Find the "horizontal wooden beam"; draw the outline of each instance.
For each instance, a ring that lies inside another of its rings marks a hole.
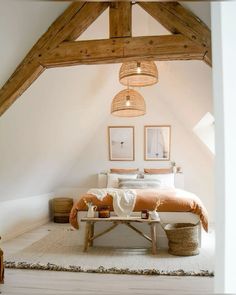
[[[191,41],[187,38],[180,34],[178,35],[155,36],[124,38],[118,38],[99,40],[94,40],[74,42],[64,42],[51,52],[47,57],[42,60],[42,64],[46,67],[52,67],[69,66],[83,64],[95,64],[118,63],[130,60],[140,59],[155,60],[202,60],[205,54],[204,49]]]
[[[206,48],[205,58],[208,64],[211,64],[211,32],[209,28],[195,15],[190,11],[177,2],[140,2],[139,5],[148,13],[160,23],[168,30],[173,34],[180,33],[199,45]]]
[[[4,113],[8,108],[31,84],[47,67],[54,67],[81,64],[91,64],[114,63],[137,59],[164,60],[203,60],[211,66],[211,32],[204,23],[189,11],[176,2],[139,2],[139,5],[175,35],[162,36],[140,37],[131,38],[131,7],[130,2],[121,2],[119,1],[115,3],[107,2],[73,2],[55,21],[36,43],[12,75],[0,90],[0,115]],[[107,40],[75,41],[108,6],[110,6],[110,32],[112,38]]]
[[[88,27],[109,5],[109,3],[101,2],[74,2],[62,13],[35,44],[15,71],[5,84],[0,91],[0,115],[2,115],[10,106],[32,83],[44,70],[41,60],[52,50],[65,40],[76,40]]]

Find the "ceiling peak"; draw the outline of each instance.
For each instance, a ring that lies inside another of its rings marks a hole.
[[[137,3],[134,1],[129,2],[121,1],[115,2],[73,2],[54,22],[49,28],[35,44],[5,84],[0,91],[0,115],[4,113],[14,102],[38,77],[46,68],[51,67],[66,66],[78,64],[92,64],[121,62],[127,60],[132,60],[138,57],[143,59],[156,60],[202,60],[211,66],[211,33],[208,27],[196,16],[177,2],[137,2],[140,6],[173,34],[166,36],[136,37],[132,37],[132,5]],[[109,7],[109,17],[110,39],[104,40],[74,41]]]

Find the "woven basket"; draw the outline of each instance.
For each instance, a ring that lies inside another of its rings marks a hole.
[[[165,231],[168,238],[169,244],[169,248],[168,252],[173,255],[182,256],[190,256],[197,255],[199,254],[198,241],[198,225],[196,225],[188,223],[179,223],[177,224],[167,224],[164,228]]]
[[[73,199],[71,198],[54,198],[53,201],[53,212],[54,222],[59,223],[67,223],[69,222],[69,218],[70,212],[72,208],[73,204]]]

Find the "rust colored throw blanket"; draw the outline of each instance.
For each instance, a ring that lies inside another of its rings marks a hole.
[[[151,211],[155,208],[157,201],[160,200],[161,204],[158,208],[158,212],[190,212],[198,215],[201,221],[203,228],[208,232],[208,219],[207,212],[204,206],[201,201],[197,196],[192,193],[179,189],[159,188],[161,189],[137,189],[135,190],[137,194],[134,212],[138,212],[144,209]],[[77,220],[77,215],[79,211],[87,211],[87,208],[84,199],[88,202],[92,202],[94,205],[101,206],[108,205],[113,210],[113,198],[109,195],[105,196],[102,201],[98,200],[94,195],[86,194],[81,196],[80,200],[74,204],[70,214],[70,222],[73,227],[77,229],[80,227]]]

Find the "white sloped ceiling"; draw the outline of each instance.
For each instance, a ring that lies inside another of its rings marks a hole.
[[[0,119],[0,200],[29,196],[49,192],[61,185],[66,185],[75,165],[84,156],[84,152],[89,143],[94,144],[94,137],[97,133],[100,126],[104,126],[112,120],[109,112],[112,98],[122,87],[118,81],[118,75],[119,65],[101,65],[97,66],[80,66],[47,70],[32,85],[11,107]],[[172,120],[189,135],[201,157],[208,162],[208,156],[204,149],[191,133],[192,128],[204,113],[212,110],[211,83],[211,69],[202,62],[158,62],[160,83],[151,88],[141,90],[143,95],[150,98],[148,105],[152,109],[152,100],[160,99],[164,114],[170,112]],[[55,2],[5,1],[0,1],[0,35],[1,39],[0,54],[0,84],[2,85],[16,66],[34,43],[47,28],[52,21],[64,10],[68,3]],[[133,35],[167,34],[166,30],[137,6],[135,5],[133,19]],[[108,38],[108,13],[106,10],[103,14],[79,39],[102,38]],[[148,114],[142,119],[148,121]],[[189,110],[194,110],[191,115]]]

